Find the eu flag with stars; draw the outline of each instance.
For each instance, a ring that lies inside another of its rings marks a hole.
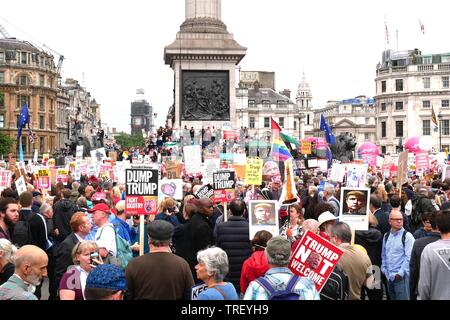
[[[324,114],[321,114],[320,129],[320,130],[325,132],[325,136],[327,143],[332,144],[336,143],[335,142],[335,138],[328,123],[326,121],[323,115]]]
[[[22,129],[25,128],[27,124],[29,125],[30,120],[28,106],[26,105],[24,105],[21,110],[19,117],[18,124],[18,134],[17,139],[19,142],[22,133]]]

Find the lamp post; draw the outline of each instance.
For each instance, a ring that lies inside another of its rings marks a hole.
[[[440,111],[437,116],[439,120],[439,151],[442,152],[442,116],[441,111]]]

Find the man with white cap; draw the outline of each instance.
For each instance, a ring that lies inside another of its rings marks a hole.
[[[329,211],[324,211],[318,218],[319,224],[319,228],[320,230],[319,235],[323,238],[329,241],[330,241],[331,233],[331,229],[332,227],[335,223],[338,218],[333,214]]]

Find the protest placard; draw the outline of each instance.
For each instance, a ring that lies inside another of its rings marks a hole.
[[[356,164],[352,163],[350,164],[346,164],[347,178],[346,186],[348,187],[357,188],[361,188],[365,187],[367,171],[368,171],[368,165],[366,164]]]
[[[198,199],[207,198],[208,198],[212,200],[214,199],[214,189],[211,184],[206,184],[199,189],[196,194],[194,194]]]
[[[249,158],[247,159],[246,168],[245,183],[248,185],[261,185],[262,183],[263,160],[258,158]]]
[[[213,176],[214,172],[215,172],[219,171],[220,167],[220,159],[218,158],[208,158],[204,160],[203,167],[204,178],[208,180],[212,181]]]
[[[234,188],[235,188],[235,171],[220,171],[214,173],[213,176],[214,200],[215,203],[224,202],[229,202],[233,201],[236,197]]]
[[[76,147],[76,162],[78,163],[82,161],[83,159],[84,146],[80,145]]]
[[[245,165],[247,160],[246,154],[244,153],[237,153],[233,154],[233,164],[241,165]]]
[[[416,164],[416,169],[423,169],[425,170],[429,168],[429,156],[428,152],[421,152],[416,154],[415,162]]]
[[[159,182],[159,196],[161,199],[165,197],[170,197],[176,200],[182,200],[183,191],[182,188],[183,181],[180,179],[164,179]]]
[[[354,188],[344,187],[342,189],[340,203],[340,211],[339,222],[346,222],[350,227],[353,230],[367,231],[369,224],[369,214],[370,188]]]
[[[27,190],[26,184],[25,180],[23,176],[22,176],[15,181],[16,189],[18,193],[19,197],[24,191],[25,193]]]
[[[158,193],[158,170],[148,169],[126,169],[125,173],[126,177],[125,187],[126,189],[126,212],[131,215],[144,215],[155,214],[157,213]]]
[[[100,163],[107,158],[105,148],[98,148],[100,149],[92,150],[90,151],[92,164]]]
[[[191,288],[191,299],[189,300],[195,300],[197,299],[199,294],[204,291],[208,290],[208,285],[204,283],[201,283],[196,285]]]
[[[39,176],[37,179],[37,185],[39,189],[50,189],[51,187],[51,183],[50,176]]]
[[[317,159],[317,163],[319,168],[322,172],[327,172],[328,168],[328,160],[324,159],[320,159],[318,161]]]
[[[308,159],[307,161],[307,165],[309,169],[316,168],[318,167],[318,159]]]
[[[404,150],[400,155],[398,161],[398,184],[399,186],[403,186],[404,182],[406,182],[408,169],[408,164],[407,166],[408,158],[408,151]],[[401,193],[401,188],[399,188],[399,189]]]
[[[186,146],[183,148],[184,154],[184,160],[186,172],[189,174],[194,175],[201,172],[202,161],[201,156],[201,149],[200,145],[195,145],[193,146]]]
[[[7,188],[8,188],[11,186],[11,182],[12,172],[8,170],[6,170],[0,169],[0,192]]]
[[[67,184],[69,176],[69,170],[65,168],[59,168],[58,170],[57,168],[56,178],[56,182],[61,182],[65,184]]]
[[[301,143],[301,154],[306,155],[311,155],[312,153],[312,143],[310,141],[306,140],[302,140]]]
[[[265,230],[269,232],[274,236],[279,235],[279,218],[278,207],[277,201],[273,200],[249,200],[249,225],[250,229],[249,235],[251,240],[258,231]]]
[[[321,237],[308,230],[305,231],[298,245],[294,250],[289,265],[290,270],[297,275],[309,278],[314,281],[317,291],[320,292],[323,288],[333,270],[339,261],[343,254],[342,250]]]

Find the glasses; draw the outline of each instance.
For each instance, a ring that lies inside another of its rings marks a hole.
[[[403,221],[403,218],[395,219],[391,219],[393,218],[389,219],[393,221],[399,222]]]

